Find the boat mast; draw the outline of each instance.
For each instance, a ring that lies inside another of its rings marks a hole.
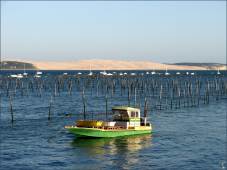
[[[217,74],[220,74],[219,67],[217,67],[217,71],[218,69]]]

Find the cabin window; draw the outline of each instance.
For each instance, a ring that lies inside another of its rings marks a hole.
[[[126,120],[126,122],[129,118],[128,114],[126,110],[113,110],[114,117],[113,115],[114,120]]]
[[[131,117],[139,117],[139,113],[137,112],[132,111],[131,113]]]
[[[131,113],[131,117],[136,117],[136,114],[133,110]]]

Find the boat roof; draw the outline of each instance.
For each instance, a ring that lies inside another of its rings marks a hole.
[[[126,106],[116,106],[112,107],[112,110],[121,110],[134,111],[140,111],[140,109],[139,108],[135,108]]]

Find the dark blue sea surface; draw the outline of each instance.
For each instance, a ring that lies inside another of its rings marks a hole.
[[[77,138],[64,129],[64,125],[73,125],[77,119],[81,118],[81,112],[83,112],[83,107],[80,90],[74,90],[70,96],[67,87],[54,97],[51,110],[51,119],[48,120],[49,113],[50,97],[54,92],[54,89],[43,88],[40,97],[37,90],[26,92],[22,95],[19,89],[12,98],[12,105],[14,116],[14,123],[11,122],[10,100],[2,86],[1,91],[1,95],[0,104],[1,108],[0,133],[1,142],[0,149],[0,169],[41,170],[69,170],[80,169],[84,170],[97,169],[158,169],[215,170],[223,170],[227,168],[226,158],[227,156],[226,151],[226,119],[227,111],[225,95],[218,99],[210,100],[209,104],[203,104],[203,99],[198,107],[177,107],[162,109],[149,109],[149,118],[153,127],[153,134],[114,138]],[[88,111],[94,111],[105,112],[105,97],[101,96],[101,91],[99,97],[89,90],[85,93]],[[116,105],[128,105],[127,97],[120,96],[120,90],[116,88],[116,92],[108,102],[108,107]],[[47,80],[46,83],[54,76],[67,72],[71,75],[75,74],[79,71],[43,71],[43,76]],[[206,81],[217,75],[215,71],[196,72],[196,74]],[[12,71],[1,71],[1,81],[9,81],[3,77],[12,74]],[[222,79],[226,82],[226,72],[222,72]],[[96,115],[96,118],[100,116],[100,120],[103,115]],[[15,93],[11,88],[10,93]],[[170,79],[178,79],[175,76]],[[33,70],[28,73],[34,74]],[[85,74],[89,72],[80,71]],[[33,77],[29,79],[33,82]],[[135,72],[141,73],[146,71]],[[94,97],[90,97],[93,93]],[[173,74],[176,72],[169,72]]]

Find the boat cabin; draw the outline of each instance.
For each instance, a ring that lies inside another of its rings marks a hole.
[[[116,121],[115,126],[121,126],[127,128],[140,126],[140,109],[136,108],[129,107],[125,106],[117,106],[112,108],[113,114],[113,120],[115,123]]]
[[[151,128],[150,123],[146,123],[146,117],[141,117],[140,109],[126,106],[116,106],[112,108],[113,116],[113,117],[112,121],[107,121],[89,120],[79,120],[76,122],[76,126],[78,127],[95,128],[104,128],[116,129],[120,128],[127,129],[140,129],[145,127],[146,128]]]

